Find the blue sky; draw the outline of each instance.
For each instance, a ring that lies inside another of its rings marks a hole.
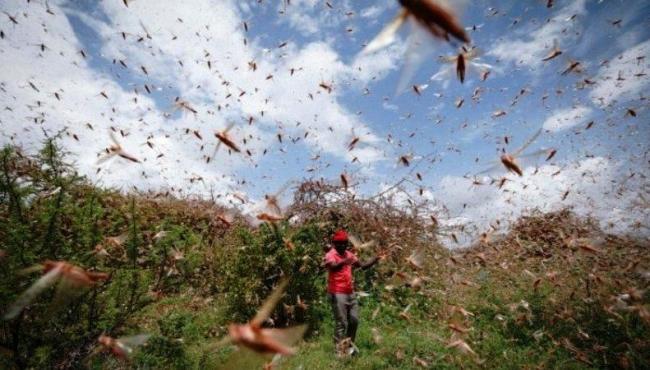
[[[409,199],[448,223],[472,225],[468,230],[484,231],[498,219],[506,221],[535,208],[546,211],[569,206],[581,214],[594,216],[612,231],[649,233],[637,223],[648,224],[647,197],[648,142],[650,137],[647,121],[649,27],[650,4],[643,1],[556,1],[550,10],[544,1],[465,1],[455,7],[461,21],[468,28],[472,43],[480,51],[478,61],[491,70],[485,82],[478,77],[485,67],[470,72],[462,85],[438,56],[453,56],[461,45],[432,40],[415,49],[425,57],[409,84],[425,88],[418,96],[411,89],[395,94],[408,51],[412,26],[405,24],[395,43],[373,54],[361,55],[362,48],[398,13],[397,1],[329,1],[304,0],[248,2],[195,0],[183,2],[135,0],[126,7],[122,1],[83,2],[49,1],[50,15],[45,2],[0,1],[0,28],[6,36],[0,41],[1,102],[7,108],[0,112],[1,139],[34,151],[45,135],[64,130],[62,142],[82,173],[99,184],[123,189],[182,189],[183,195],[219,194],[224,202],[239,203],[232,194],[246,195],[251,201],[238,207],[250,212],[263,194],[277,190],[288,181],[315,178],[337,183],[340,173],[348,173],[356,185],[351,191],[370,196],[406,177],[408,181],[391,193],[399,205]],[[475,177],[498,160],[500,150],[513,151],[542,127],[543,132],[527,151],[557,149],[556,157],[546,162],[543,155],[522,162],[526,172],[521,179],[499,167]],[[230,135],[252,155],[228,154],[223,146],[209,164],[205,160],[217,144],[213,133],[234,123]],[[143,161],[137,165],[117,157],[97,165],[97,156],[111,144],[108,133],[113,126],[125,150]],[[417,168],[424,180],[417,180],[412,168],[397,164],[403,154],[417,159],[430,154]],[[189,103],[197,114],[172,109],[177,96]],[[561,74],[571,61],[580,61],[581,73]],[[505,176],[509,180],[501,190],[488,182]],[[563,54],[543,63],[556,43]],[[346,149],[354,134],[362,138],[353,151]],[[319,86],[320,82],[333,86],[331,94]],[[503,117],[492,116],[498,109],[507,112]],[[625,113],[634,109],[636,118]],[[473,179],[484,184],[471,186]],[[201,140],[191,133],[198,130]]]

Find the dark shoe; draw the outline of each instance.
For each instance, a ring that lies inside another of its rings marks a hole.
[[[357,346],[353,343],[351,343],[351,346],[348,351],[348,355],[350,356],[354,356],[359,355],[359,350]]]

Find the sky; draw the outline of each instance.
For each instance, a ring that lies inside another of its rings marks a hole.
[[[249,1],[206,0],[17,1],[0,0],[0,128],[0,145],[16,144],[28,152],[36,152],[45,138],[60,134],[60,142],[78,171],[98,185],[128,191],[170,191],[183,196],[209,197],[251,213],[264,195],[308,179],[337,183],[344,172],[354,185],[348,190],[367,197],[386,191],[398,206],[418,205],[423,217],[434,215],[444,226],[465,225],[460,244],[467,244],[480,233],[536,209],[548,212],[569,206],[580,215],[595,217],[607,231],[649,236],[648,127],[650,4],[644,1],[554,1],[550,9],[545,1],[459,1],[452,7],[471,38],[477,57],[470,61],[464,84],[457,80],[454,65],[440,58],[456,56],[462,44],[430,38],[414,21],[404,25],[392,45],[370,54],[362,50],[401,9],[397,1],[337,1],[333,0]],[[498,160],[503,150],[513,154],[540,129],[540,135],[516,159],[524,171],[521,177],[506,170]],[[110,131],[138,164],[117,156],[101,161],[111,144]],[[227,133],[241,150],[241,154],[219,145],[215,133],[230,128]],[[543,61],[556,47],[563,53],[550,60]],[[457,244],[443,234],[443,242],[452,248]],[[291,197],[291,186],[283,193],[285,200]],[[350,151],[349,144],[357,136],[359,141]],[[397,89],[407,76],[405,89]],[[409,166],[398,160],[406,155]],[[578,67],[563,73],[572,63]],[[557,153],[546,161],[551,149]]]

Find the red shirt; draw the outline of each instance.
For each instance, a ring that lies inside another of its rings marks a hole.
[[[347,264],[335,271],[328,269],[328,293],[353,294],[352,268],[351,264]],[[343,256],[339,255],[335,248],[331,248],[326,254],[324,258],[325,263],[338,263],[347,257],[355,264],[358,260],[355,254],[347,250]]]

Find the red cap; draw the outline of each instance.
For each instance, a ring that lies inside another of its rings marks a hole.
[[[339,230],[335,232],[332,238],[332,242],[347,242],[348,240],[348,235],[346,231],[344,230]]]

